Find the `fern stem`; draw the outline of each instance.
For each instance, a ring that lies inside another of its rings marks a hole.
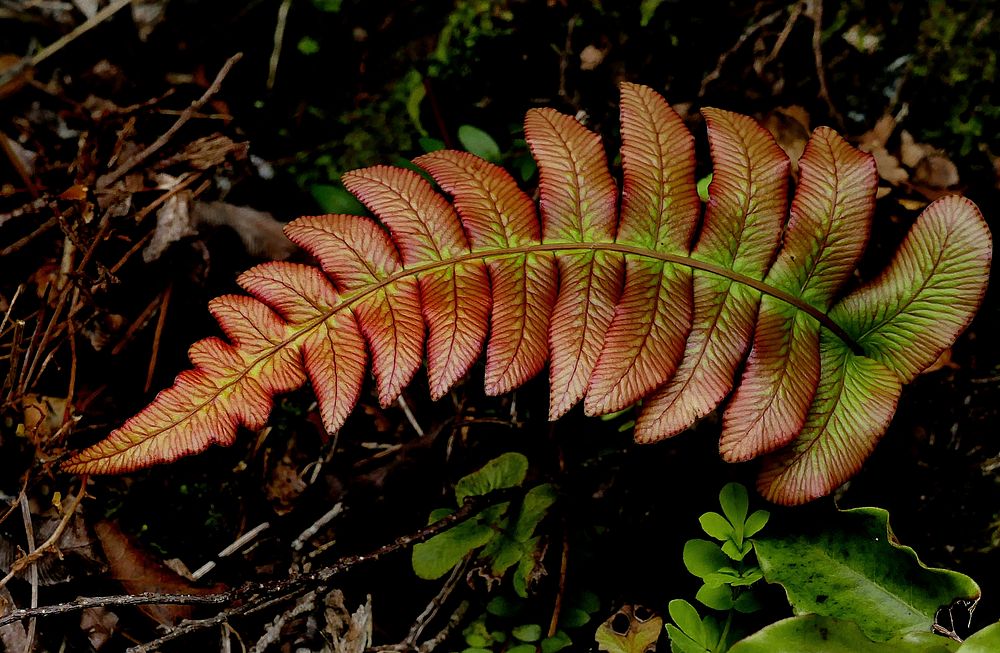
[[[856,355],[864,355],[864,351],[850,335],[826,313],[799,297],[764,282],[719,265],[678,254],[666,253],[635,246],[609,242],[593,243],[545,243],[471,252],[463,255],[413,266],[392,275],[353,294],[346,295],[342,304],[335,307],[334,311],[339,311],[341,307],[354,304],[375,292],[401,279],[475,260],[493,260],[534,253],[580,253],[602,251],[634,256],[683,266],[719,276],[752,288],[762,293],[776,298],[809,315],[843,341]]]

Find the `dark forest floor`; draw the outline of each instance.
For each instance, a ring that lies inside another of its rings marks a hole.
[[[616,149],[619,81],[650,85],[680,110],[699,139],[699,171],[710,171],[700,107],[713,106],[754,115],[795,159],[813,127],[830,124],[878,161],[881,180],[872,238],[859,272],[867,279],[887,261],[919,211],[940,195],[958,191],[975,201],[995,230],[1000,209],[1000,99],[996,94],[999,35],[994,2],[824,3],[648,0],[638,3],[562,0],[210,2],[147,0],[127,4],[60,48],[41,50],[109,4],[98,0],[42,3],[13,0],[0,4],[0,388],[0,570],[5,574],[28,547],[26,523],[36,545],[61,527],[58,549],[0,586],[0,609],[31,606],[33,585],[41,606],[94,595],[144,592],[204,593],[287,576],[382,546],[425,525],[430,511],[450,502],[454,481],[504,451],[521,451],[531,460],[531,479],[554,481],[565,500],[545,525],[547,571],[518,619],[547,627],[555,599],[597,606],[593,623],[574,632],[575,651],[589,648],[593,627],[623,604],[642,603],[662,612],[670,598],[693,595],[698,586],[683,568],[680,550],[727,481],[754,486],[755,465],[727,465],[717,458],[718,422],[711,416],[680,437],[652,445],[633,444],[626,414],[609,419],[585,418],[579,408],[558,423],[547,423],[544,378],[502,398],[484,396],[481,363],[447,398],[431,403],[422,375],[404,393],[406,408],[380,408],[370,382],[354,415],[335,438],[325,434],[308,388],[280,398],[267,429],[242,433],[235,445],[125,476],[90,478],[84,500],[81,479],[59,471],[59,461],[123,423],[187,366],[187,347],[218,330],[205,306],[212,297],[235,291],[237,273],[267,258],[306,259],[280,233],[280,224],[298,216],[357,209],[337,179],[351,168],[411,159],[435,141],[460,148],[459,127],[472,125],[493,137],[503,163],[530,186],[536,182],[520,125],[527,108],[548,105],[578,117]],[[969,573],[984,590],[977,626],[1000,619],[1000,343],[1000,302],[991,288],[976,320],[940,362],[906,388],[889,431],[861,472],[832,497],[800,510],[876,505],[890,510],[896,535],[928,564]],[[405,552],[359,566],[291,613],[286,603],[182,639],[191,646],[323,651],[331,632],[370,596],[375,645],[404,641],[441,584],[416,579]],[[117,651],[156,639],[182,618],[212,616],[217,607],[104,607],[0,630],[11,651],[33,640],[38,651]],[[482,578],[452,584],[421,642],[440,630],[461,605],[465,629],[489,601]],[[217,555],[248,531],[255,534],[232,555]],[[440,650],[463,649],[459,635]],[[281,619],[269,641],[265,626]]]

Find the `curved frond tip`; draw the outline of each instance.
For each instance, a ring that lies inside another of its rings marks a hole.
[[[380,403],[393,402],[425,361],[432,397],[444,396],[486,349],[485,382],[489,395],[512,391],[549,366],[551,420],[582,402],[587,414],[606,414],[641,402],[634,433],[638,442],[652,442],[680,433],[732,396],[723,413],[720,452],[729,461],[765,456],[758,489],[772,501],[794,505],[829,493],[858,470],[892,419],[902,387],[933,362],[968,325],[984,296],[992,253],[991,235],[977,207],[965,198],[944,197],[923,211],[886,270],[869,284],[840,297],[867,242],[877,180],[874,162],[827,128],[816,129],[800,162],[801,179],[788,207],[788,159],[769,134],[750,118],[716,109],[704,109],[714,173],[704,214],[696,191],[693,137],[667,102],[650,88],[626,83],[621,87],[622,185],[620,196],[600,138],[571,117],[546,108],[528,112],[524,134],[540,169],[538,207],[503,169],[464,152],[441,151],[415,159],[441,190],[410,170],[379,166],[347,173],[343,181],[375,217],[329,215],[298,218],[286,227],[287,236],[313,256],[317,264],[265,263],[238,278],[249,296],[222,296],[209,305],[227,339],[209,338],[190,347],[192,365],[138,415],[63,465],[73,472],[116,473],[164,462],[233,440],[239,427],[262,428],[275,396],[311,382],[326,430],[339,430],[359,400],[370,355]]]

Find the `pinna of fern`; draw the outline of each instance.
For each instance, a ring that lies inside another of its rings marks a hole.
[[[828,128],[816,128],[799,163],[800,177],[789,207],[788,159],[769,134],[748,117],[716,109],[704,109],[714,173],[704,214],[696,191],[693,137],[664,99],[647,87],[626,83],[621,88],[622,190],[620,198],[600,138],[572,118],[550,109],[529,110],[524,132],[540,170],[539,209],[504,170],[466,153],[441,150],[413,161],[435,180],[441,192],[413,171],[381,166],[350,172],[342,180],[378,219],[340,215],[300,217],[285,228],[289,237],[314,257],[319,266],[280,262],[260,264],[238,278],[249,296],[221,296],[208,305],[228,340],[209,338],[190,347],[193,368],[104,440],[76,454],[64,467],[73,472],[115,473],[163,462],[234,440],[238,426],[264,427],[275,395],[312,382],[326,429],[337,431],[359,400],[369,352],[380,402],[390,404],[425,362],[431,394],[438,399],[468,371],[486,345],[485,390],[494,395],[514,390],[548,365],[551,419],[557,419],[580,401],[590,416],[617,411],[641,401],[634,438],[646,444],[680,433],[725,401],[719,451],[730,462],[764,456],[758,489],[772,501],[793,505],[823,496],[855,474],[889,424],[903,386],[933,362],[970,322],[985,292],[992,249],[990,233],[976,205],[960,196],[943,197],[924,209],[882,275],[844,296],[844,284],[852,274],[868,238],[877,182],[875,163]]]

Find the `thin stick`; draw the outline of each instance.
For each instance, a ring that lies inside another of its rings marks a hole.
[[[81,479],[81,488],[50,537],[41,545],[36,548],[30,548],[29,553],[12,564],[9,572],[0,582],[0,588],[4,587],[14,576],[27,566],[32,564],[44,555],[47,550],[56,547],[69,522],[86,493],[87,476],[83,475]]]
[[[24,165],[11,146],[5,134],[0,133],[0,145],[7,157],[17,173],[21,178],[26,188],[34,199],[38,199],[40,194],[38,189]]]
[[[71,31],[48,46],[38,52],[29,59],[28,66],[35,67],[48,58],[85,33],[98,25],[134,1],[132,0],[115,0],[96,13],[89,19],[82,23]]]
[[[844,124],[843,118],[835,106],[830,96],[826,80],[822,51],[822,27],[823,7],[822,0],[809,0],[808,14],[813,22],[812,45],[816,70],[819,86],[819,95],[826,103],[831,116],[837,121],[839,127],[843,130]]]
[[[58,218],[52,217],[45,222],[33,231],[0,251],[0,257],[4,257],[16,252],[35,239],[59,224]]]
[[[240,536],[233,542],[217,554],[216,558],[222,558],[227,557],[244,547],[248,543],[253,540],[262,532],[270,527],[270,522],[263,522],[249,531]],[[203,565],[191,574],[192,579],[197,580],[201,578],[214,568],[218,563],[214,560],[210,560]]]
[[[333,507],[320,517],[310,526],[301,532],[297,538],[292,542],[291,547],[294,551],[300,551],[308,540],[316,534],[319,530],[342,512],[343,508],[343,502],[337,502]]]
[[[28,558],[36,553],[32,521],[27,496],[22,493],[20,499],[21,510],[25,528],[28,553]],[[30,573],[31,593],[31,608],[38,608],[38,589],[39,579],[37,566],[32,560]],[[30,619],[28,627],[24,653],[30,653],[33,646],[36,630],[36,619]],[[1,588],[8,579],[4,578],[4,583],[0,583]]]
[[[266,83],[266,87],[268,91],[272,90],[275,84],[278,65],[282,48],[287,19],[291,4],[291,0],[283,0],[279,7],[273,41],[273,47],[269,62],[269,71]]]
[[[469,607],[469,601],[465,600],[460,603],[451,616],[447,624],[443,627],[439,633],[429,640],[425,641],[418,649],[418,653],[429,653],[446,640],[450,635],[461,623]]]
[[[699,98],[704,96],[710,83],[711,83],[721,76],[722,69],[729,57],[736,53],[750,37],[762,28],[776,21],[785,12],[786,8],[781,8],[764,17],[748,26],[739,37],[734,45],[720,55],[717,61],[715,68],[703,78],[698,94]]]
[[[486,506],[510,500],[520,493],[520,488],[506,488],[486,495],[466,498],[460,509],[436,522],[365,554],[346,556],[331,565],[309,573],[271,582],[248,582],[239,588],[221,593],[199,595],[148,593],[91,597],[80,597],[70,602],[35,608],[15,610],[0,618],[0,627],[29,618],[50,616],[77,612],[93,607],[126,606],[157,604],[184,605],[221,605],[239,601],[238,605],[212,619],[186,623],[184,634],[222,623],[229,617],[247,614],[273,602],[285,599],[326,583],[333,577],[347,572],[359,565],[377,561],[396,551],[409,548],[477,514]],[[162,638],[145,646],[168,641]],[[171,640],[177,636],[168,636]]]
[[[150,302],[128,328],[119,342],[112,348],[111,355],[119,355],[124,348],[133,340],[138,332],[145,326],[162,304],[162,298],[164,293],[161,293],[153,298]]]
[[[69,378],[65,405],[66,409],[64,413],[64,424],[71,418],[73,401],[75,393],[78,369],[78,365],[76,341],[76,329],[74,319],[67,319],[67,326],[71,360]],[[73,306],[75,306],[78,299],[78,292],[74,295]]]
[[[97,180],[96,186],[99,191],[107,188],[165,145],[180,128],[187,122],[220,90],[222,82],[235,64],[242,58],[242,53],[237,53],[226,61],[207,90],[196,100],[184,110],[172,126],[151,144],[135,155],[130,158],[113,171],[103,176]]]
[[[137,212],[134,219],[136,224],[141,223],[146,216],[179,192],[185,189],[195,181],[201,177],[200,173],[184,174],[178,182],[166,192],[160,195],[142,209]]]
[[[803,12],[805,2],[797,2],[793,8],[784,26],[770,52],[763,60],[761,65],[765,65],[775,60],[784,46],[793,28],[799,17]]]
[[[158,318],[154,332],[152,347],[144,388],[144,392],[149,392],[152,383],[157,361],[161,338],[172,292],[173,283],[169,283],[164,291],[160,305]]]
[[[403,411],[406,418],[419,437],[424,437],[425,433],[413,414],[404,398],[401,394],[397,399],[397,403]]]
[[[401,646],[403,650],[411,650],[416,647],[416,643],[429,623],[435,618],[443,605],[465,575],[470,558],[468,555],[463,562],[455,566],[449,577],[435,596],[416,619]]]

